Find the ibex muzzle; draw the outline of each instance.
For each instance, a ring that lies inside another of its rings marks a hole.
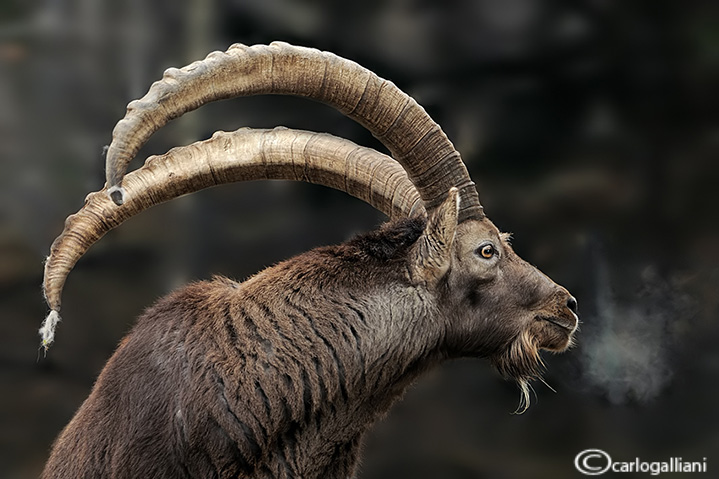
[[[316,478],[353,476],[364,432],[422,372],[448,358],[467,356],[488,358],[502,374],[517,380],[523,393],[520,410],[529,406],[528,383],[541,375],[540,350],[563,351],[571,345],[577,325],[576,300],[565,290],[515,254],[505,236],[485,216],[475,188],[458,153],[436,123],[406,94],[357,64],[328,53],[277,43],[267,46],[235,46],[182,69],[171,69],[142,99],[130,104],[125,118],[116,125],[107,158],[107,186],[88,196],[85,207],[67,219],[65,230],[53,244],[45,269],[45,294],[51,310],[40,332],[46,348],[53,342],[64,281],[75,263],[105,232],[152,205],[210,186],[259,178],[284,178],[317,183],[346,191],[385,212],[393,220],[376,230],[338,246],[317,248],[265,270],[241,283],[222,278],[192,284],[162,299],[142,316],[106,365],[90,395],[55,444],[43,478],[122,477]],[[217,133],[209,140],[173,150],[124,176],[129,162],[152,133],[173,118],[212,100],[261,93],[295,94],[328,103],[364,125],[389,148],[392,158],[329,135],[282,129]]]

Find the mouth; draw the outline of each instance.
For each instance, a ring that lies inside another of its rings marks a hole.
[[[571,321],[563,318],[552,317],[546,316],[539,316],[538,319],[544,321],[548,322],[566,331],[570,334],[574,332],[577,327],[578,321],[575,314]]]

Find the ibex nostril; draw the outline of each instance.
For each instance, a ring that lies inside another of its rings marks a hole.
[[[577,307],[578,309],[577,300],[572,296],[571,295],[567,301],[567,306],[573,313],[577,314]]]

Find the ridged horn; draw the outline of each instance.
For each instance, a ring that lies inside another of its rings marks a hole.
[[[484,216],[475,187],[459,154],[441,129],[417,102],[390,82],[355,63],[327,52],[276,42],[268,45],[247,46],[235,44],[225,52],[213,52],[204,59],[180,69],[168,69],[161,80],[153,84],[145,96],[130,103],[125,116],[114,128],[112,142],[107,153],[106,172],[110,195],[117,204],[123,201],[122,179],[130,162],[152,134],[170,120],[211,101],[260,94],[284,94],[306,97],[328,104],[363,125],[388,148],[394,158],[404,167],[419,193],[428,212],[441,205],[451,187],[458,188],[461,201],[459,221]]]
[[[43,348],[53,343],[55,326],[60,319],[61,294],[68,274],[83,254],[106,233],[126,220],[150,207],[182,195],[220,184],[261,179],[289,179],[319,184],[344,191],[368,203],[392,218],[404,217],[425,213],[420,197],[401,166],[389,157],[370,148],[361,147],[349,141],[326,134],[279,128],[271,130],[255,130],[244,128],[230,133],[218,132],[210,139],[183,147],[174,148],[164,155],[149,158],[143,167],[127,175],[123,181],[128,199],[119,207],[108,196],[106,188],[88,195],[84,206],[75,214],[68,217],[63,231],[52,244],[50,254],[45,264],[43,288],[46,300],[51,311],[40,329]]]

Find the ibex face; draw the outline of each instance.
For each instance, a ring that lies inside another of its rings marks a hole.
[[[502,374],[517,380],[524,394],[522,407],[528,406],[527,383],[540,375],[542,363],[539,349],[561,352],[570,347],[578,324],[577,303],[565,288],[558,285],[536,268],[519,257],[513,250],[509,242],[509,235],[503,233],[487,218],[469,220],[457,225],[452,209],[453,193],[444,204],[439,207],[427,227],[431,245],[445,244],[450,252],[445,261],[424,259],[433,248],[424,246],[421,239],[417,246],[420,265],[433,262],[444,266],[434,268],[439,274],[425,274],[433,268],[423,267],[424,279],[429,284],[435,283],[440,308],[446,322],[446,352],[451,357],[474,356],[489,358]]]
[[[572,337],[577,325],[576,302],[566,289],[556,284],[539,270],[523,260],[512,249],[506,234],[502,234],[487,218],[480,221],[468,221],[458,226],[451,266],[446,278],[445,292],[453,320],[453,348],[458,353],[467,354],[472,353],[492,358],[502,371],[514,375],[533,375],[538,348],[562,352],[572,344]],[[493,340],[486,340],[489,334]]]

